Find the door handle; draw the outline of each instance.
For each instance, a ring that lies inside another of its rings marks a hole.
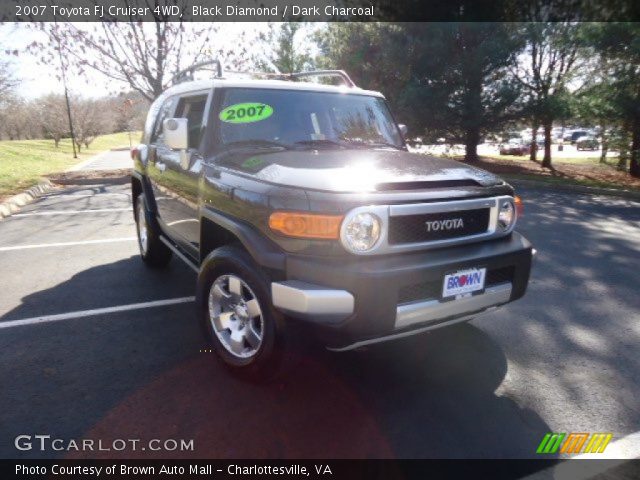
[[[160,172],[164,172],[166,169],[166,164],[158,161],[156,164],[157,167]]]

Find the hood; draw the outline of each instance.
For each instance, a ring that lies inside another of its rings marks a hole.
[[[405,151],[385,149],[367,150],[288,150],[278,151],[270,150],[258,151],[252,148],[251,152],[241,151],[229,153],[216,160],[216,165],[251,176],[258,180],[275,184],[314,190],[338,192],[366,192],[422,189],[461,186],[494,186],[504,183],[500,178],[488,172],[453,160],[410,153]]]

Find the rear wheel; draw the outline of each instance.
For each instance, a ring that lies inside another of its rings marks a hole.
[[[163,267],[167,265],[171,258],[172,254],[171,250],[160,241],[160,233],[154,218],[147,207],[146,200],[144,194],[140,194],[137,198],[135,204],[135,215],[137,230],[138,241],[141,257],[146,264],[152,267],[157,268]]]

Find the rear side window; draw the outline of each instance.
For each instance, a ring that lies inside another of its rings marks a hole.
[[[175,118],[186,118],[188,121],[188,147],[195,149],[199,148],[202,132],[204,113],[207,101],[207,95],[196,95],[198,96],[183,97],[179,100],[175,115]]]

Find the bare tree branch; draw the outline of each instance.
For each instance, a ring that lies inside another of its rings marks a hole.
[[[59,38],[63,55],[71,68],[81,74],[89,70],[96,72],[134,90],[150,100],[157,98],[168,86],[169,79],[185,65],[196,63],[211,47],[212,35],[218,32],[220,25],[209,23],[205,25],[166,22],[162,12],[154,11],[155,3],[148,0],[143,0],[155,15],[156,22],[142,22],[134,15],[129,16],[129,23],[106,21],[99,24],[87,24],[77,25],[72,23],[42,24],[32,26],[48,34],[49,38]],[[250,60],[242,42],[230,42],[218,50],[219,55],[236,61],[241,59]],[[37,55],[41,62],[49,62],[54,42],[36,41],[27,50]],[[144,4],[135,0],[122,0],[126,4]],[[188,6],[183,2],[183,10]]]

